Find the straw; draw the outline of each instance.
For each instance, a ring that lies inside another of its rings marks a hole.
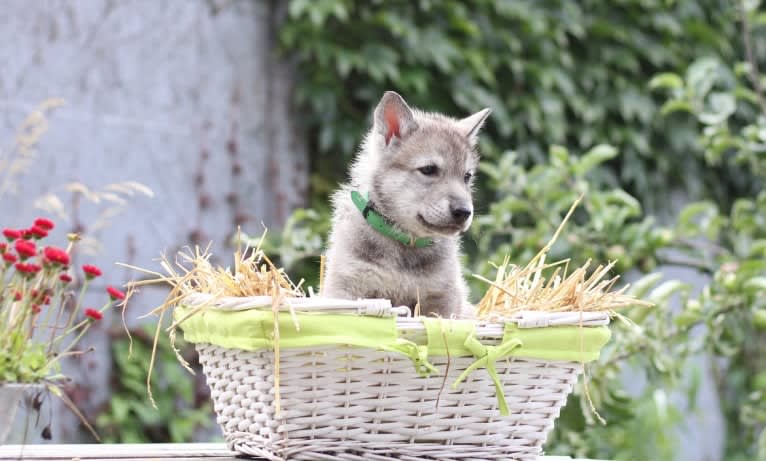
[[[234,253],[234,270],[212,265],[211,260],[210,244],[202,250],[198,245],[193,248],[187,247],[177,253],[175,261],[171,262],[166,256],[162,255],[159,262],[165,273],[153,271],[130,265],[117,263],[122,266],[149,275],[148,279],[129,282],[124,306],[138,288],[147,285],[170,285],[171,289],[162,304],[152,309],[145,317],[151,315],[159,316],[153,344],[149,370],[146,383],[150,402],[156,407],[151,390],[151,379],[157,351],[157,346],[163,317],[167,310],[188,303],[184,301],[201,293],[210,295],[210,305],[223,298],[235,297],[272,296],[274,316],[275,368],[279,370],[279,344],[278,309],[285,298],[303,297],[303,293],[300,287],[304,281],[295,286],[282,269],[276,267],[261,249],[266,234],[265,230],[256,247],[242,249],[238,233],[237,249]],[[166,329],[179,362],[189,371],[194,372],[175,346],[176,330],[184,321],[206,309],[207,305],[197,305],[171,323]],[[288,304],[289,311],[296,328],[300,329],[294,309]],[[278,390],[279,381],[278,372],[274,383]]]
[[[524,267],[511,264],[508,255],[498,267],[494,281],[476,274],[472,275],[490,286],[477,306],[477,315],[479,319],[496,319],[507,318],[520,311],[573,312],[608,312],[612,315],[614,310],[633,306],[651,307],[651,303],[626,295],[627,285],[616,291],[612,291],[620,276],[608,277],[609,272],[614,268],[616,261],[597,266],[593,271],[588,271],[592,264],[591,260],[569,273],[569,259],[546,264],[547,256],[575,209],[583,199],[583,194],[573,204],[548,243]],[[553,272],[547,279],[544,273],[553,268]]]

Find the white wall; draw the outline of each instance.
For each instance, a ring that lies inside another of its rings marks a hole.
[[[183,0],[3,0],[0,21],[0,146],[11,145],[17,125],[45,98],[63,98],[67,104],[50,115],[50,130],[42,137],[33,171],[22,179],[17,196],[0,196],[1,227],[26,225],[41,212],[30,207],[35,198],[53,192],[70,202],[62,186],[74,180],[96,189],[123,180],[138,180],[154,190],[154,198],[138,197],[102,231],[95,235],[104,245],[99,255],[78,258],[78,263],[94,262],[106,271],[88,302],[100,306],[105,284],[121,284],[134,275],[114,265],[117,261],[156,268],[153,258],[191,242],[191,235],[197,232],[203,242],[215,241],[214,251],[229,259],[231,250],[222,247],[239,223],[249,232],[260,232],[260,221],[271,227],[278,226],[295,206],[303,205],[307,192],[307,157],[301,134],[290,117],[290,68],[274,56],[275,31],[281,12],[275,11],[276,2],[247,0],[221,1]],[[82,408],[91,411],[107,399],[108,343],[104,330],[92,333],[87,341],[100,349],[72,371],[83,386],[79,394]],[[96,218],[97,207],[82,203],[78,218],[59,228],[54,240],[63,245],[64,232],[84,224],[86,232]],[[71,441],[77,437],[73,417],[55,415],[54,440]],[[140,298],[132,307],[131,319],[148,310],[159,297],[157,293]]]

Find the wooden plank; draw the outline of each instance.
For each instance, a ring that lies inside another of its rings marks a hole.
[[[192,443],[190,444],[51,444],[29,445],[12,445],[0,446],[0,460],[60,461],[79,460],[95,461],[118,460],[147,461],[168,459],[192,461],[241,461],[243,458],[237,458],[235,453],[231,451],[222,443]],[[587,460],[574,460],[568,457],[554,456],[542,456],[538,461],[589,461]]]
[[[78,458],[84,460],[129,459],[131,460],[172,458],[177,459],[206,459],[235,460],[236,454],[228,449],[224,444],[214,443],[196,443],[192,444],[50,444],[28,445],[12,445],[0,446],[0,459],[57,460],[70,460]]]

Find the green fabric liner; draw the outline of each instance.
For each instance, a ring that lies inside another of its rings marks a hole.
[[[505,325],[502,343],[495,346],[484,345],[475,336],[475,323],[469,320],[422,318],[427,334],[427,344],[423,345],[398,337],[395,317],[381,318],[346,314],[296,313],[300,331],[296,330],[292,317],[288,312],[279,313],[280,349],[307,348],[324,345],[347,345],[401,353],[412,360],[417,373],[422,376],[440,373],[427,359],[432,356],[472,356],[477,359],[452,385],[456,387],[478,368],[485,368],[495,384],[501,414],[508,415],[501,383],[495,369],[495,362],[512,356],[557,361],[575,361],[584,363],[597,360],[601,349],[610,339],[610,330],[606,327],[593,327],[563,326],[522,329],[511,323]],[[212,308],[205,309],[190,317],[180,325],[186,340],[192,343],[209,343],[223,347],[247,350],[271,349],[274,345],[273,334],[274,314],[268,310],[224,311]],[[174,310],[174,318],[178,320],[187,314],[192,308],[179,307]]]
[[[308,313],[296,313],[301,331],[296,331],[292,318],[289,313],[279,313],[280,348],[298,348],[324,345],[343,344],[385,350],[406,350],[411,342],[398,338],[395,318],[379,318],[346,314]],[[181,324],[185,340],[194,343],[210,343],[224,347],[254,350],[273,348],[273,312],[266,310],[226,311],[210,308],[195,314]],[[606,327],[592,327],[564,326],[522,329],[511,323],[506,323],[504,336],[506,341],[511,337],[520,339],[524,345],[512,352],[511,356],[553,360],[590,362],[598,359],[600,350],[610,339],[610,330]],[[474,322],[469,320],[455,320],[423,318],[428,340],[427,348],[428,356],[446,356],[448,348],[450,356],[473,356],[472,352],[464,345],[465,339],[474,333]],[[187,314],[191,308],[179,307],[174,310],[174,318],[178,319]]]
[[[290,313],[279,313],[280,348],[301,348],[324,345],[345,344],[376,349],[395,344],[397,336],[395,318],[379,318],[341,314],[328,314],[296,313],[301,331],[297,331]],[[236,348],[250,351],[274,348],[273,330],[274,322],[273,312],[266,310],[226,311],[210,308],[193,315],[180,325],[186,341],[193,343],[208,343],[229,348]],[[192,309],[178,306],[174,311],[174,319],[178,320]]]

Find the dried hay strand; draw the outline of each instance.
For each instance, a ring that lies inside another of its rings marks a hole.
[[[141,318],[152,315],[159,316],[154,337],[149,369],[146,382],[148,396],[153,406],[157,408],[151,391],[151,379],[156,357],[157,347],[163,319],[167,311],[175,306],[182,305],[189,299],[201,293],[211,295],[210,304],[227,297],[271,296],[274,319],[275,361],[275,383],[277,410],[279,403],[279,325],[278,320],[279,308],[284,299],[304,296],[301,287],[303,279],[297,284],[293,284],[282,268],[277,268],[261,249],[266,234],[265,230],[255,247],[241,247],[241,238],[237,238],[237,249],[234,254],[234,269],[212,265],[211,260],[210,244],[202,250],[199,246],[185,248],[178,252],[173,263],[163,254],[159,261],[164,273],[153,271],[127,264],[117,263],[122,266],[150,276],[148,279],[131,281],[128,286],[125,305],[139,287],[150,285],[169,285],[171,288],[164,301]],[[207,308],[207,305],[197,305],[184,315],[172,322],[165,330],[178,360],[190,373],[195,374],[175,345],[176,330],[181,323]],[[297,330],[299,328],[294,310],[288,305]]]
[[[520,311],[571,312],[608,312],[613,315],[615,310],[631,306],[651,307],[652,304],[625,294],[630,285],[624,286],[616,291],[612,291],[620,276],[607,277],[617,261],[612,261],[605,265],[599,265],[589,273],[592,264],[591,260],[569,273],[569,259],[546,264],[547,256],[575,209],[585,196],[581,195],[573,204],[549,242],[524,267],[510,264],[508,255],[498,267],[494,281],[476,274],[472,276],[489,284],[489,288],[477,306],[477,317],[482,320],[507,318]],[[543,274],[552,270],[552,274],[546,277]]]

